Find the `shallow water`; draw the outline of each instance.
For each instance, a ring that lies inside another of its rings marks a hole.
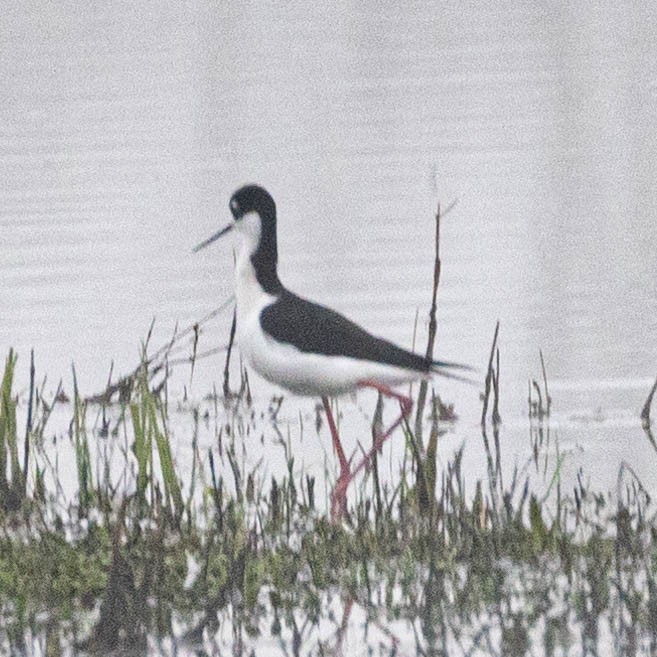
[[[203,316],[232,294],[232,253],[228,242],[195,256],[190,248],[229,219],[227,200],[238,184],[254,180],[268,187],[278,201],[281,277],[295,291],[338,308],[376,333],[411,347],[418,311],[417,344],[424,347],[433,268],[433,216],[437,203],[459,202],[442,223],[438,354],[484,368],[496,319],[501,319],[502,411],[509,451],[526,449],[527,379],[540,376],[539,347],[545,354],[559,435],[601,485],[613,485],[622,458],[649,477],[657,462],[639,427],[638,414],[657,370],[656,148],[657,144],[655,16],[650,8],[606,6],[590,10],[563,5],[494,9],[456,4],[428,10],[423,3],[395,9],[342,3],[330,9],[201,3],[144,6],[122,1],[107,7],[36,3],[15,5],[0,17],[3,51],[0,67],[5,99],[0,109],[0,347],[18,349],[20,376],[27,380],[29,349],[35,347],[38,370],[71,389],[70,363],[74,360],[82,391],[102,389],[112,362],[116,373],[133,369],[152,318],[156,317],[154,344]],[[455,447],[465,442],[480,464],[478,390],[439,381],[442,397],[455,402],[461,419],[452,433]],[[218,356],[199,367],[191,384],[185,371],[176,385],[201,398],[219,380],[223,359]],[[202,338],[202,348],[226,344],[230,312],[226,312]],[[264,400],[275,390],[255,380],[255,394]],[[355,424],[363,418],[347,400],[342,406]],[[310,416],[315,402],[303,399],[300,411]]]

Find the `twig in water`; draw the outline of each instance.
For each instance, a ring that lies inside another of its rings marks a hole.
[[[433,351],[435,338],[437,327],[436,317],[437,297],[437,292],[440,279],[441,268],[440,251],[440,221],[441,215],[440,208],[440,204],[438,204],[435,216],[435,251],[432,299],[429,315],[429,321],[427,347],[425,355],[427,360],[431,361],[433,357]],[[415,424],[415,437],[421,452],[423,451],[422,430],[422,421],[428,386],[428,382],[424,379],[420,385],[418,397]]]
[[[35,382],[34,349],[31,349],[30,372],[29,397],[24,447],[22,481],[22,491],[23,497],[25,497],[27,488],[27,481],[29,458],[29,448],[32,430],[33,414],[33,409]]]
[[[191,362],[190,375],[190,386],[193,379],[194,368],[196,360],[198,343],[200,335],[200,327],[198,323],[195,323],[192,328],[193,330],[193,334],[192,353],[190,357]]]
[[[455,207],[457,199],[449,205],[445,211],[441,213],[441,208],[439,203],[435,215],[435,249],[434,272],[432,295],[432,301],[429,313],[429,321],[427,347],[425,355],[427,360],[432,360],[435,340],[437,329],[436,315],[437,303],[437,292],[440,280],[441,269],[440,248],[440,225],[441,219]],[[423,380],[420,385],[418,396],[414,432],[417,443],[421,452],[424,451],[422,436],[422,420],[428,387],[428,381]]]
[[[499,412],[499,387],[500,365],[500,360],[499,347],[496,350],[496,366],[493,378],[493,389],[494,393],[492,417],[492,421],[495,426],[501,423],[501,418]]]
[[[657,390],[657,379],[656,379],[647,398],[640,415],[642,422],[644,426],[650,426],[651,421],[650,417],[650,413],[652,402],[654,395]]]
[[[495,373],[494,374],[493,360],[495,355],[500,323],[498,319],[496,326],[493,341],[490,353],[485,383],[485,388],[482,403],[481,425],[484,426],[487,412],[491,389],[491,385],[494,381]]]
[[[225,399],[228,399],[231,395],[229,383],[229,366],[236,330],[236,307],[234,309],[229,339],[223,376],[223,394]]]
[[[196,340],[202,326],[225,310],[233,301],[232,295],[227,300],[200,320],[189,326],[179,333],[176,325],[172,338],[148,357],[144,357],[140,363],[129,373],[119,378],[115,383],[107,385],[106,389],[99,393],[87,397],[82,401],[94,403],[109,403],[114,395],[118,392],[120,400],[125,400],[129,399],[132,386],[142,367],[147,366],[150,379],[164,368],[166,363],[170,365],[185,363],[195,363],[195,361],[223,350],[223,348],[213,349],[200,353],[196,352]],[[184,346],[179,343],[190,334],[194,334],[193,355],[184,358],[170,359],[169,357]],[[154,320],[150,324],[144,347],[145,354],[153,332]]]
[[[551,398],[548,391],[547,377],[545,363],[543,353],[541,348],[539,351],[541,363],[543,377],[544,387],[546,402],[546,414],[549,418],[551,407]]]
[[[383,510],[379,478],[378,463],[378,455],[376,451],[373,454],[371,466],[373,477],[373,482],[375,494],[375,516],[377,520],[380,518]],[[383,432],[383,422],[382,418],[383,412],[383,399],[381,393],[378,391],[377,399],[377,403],[372,424],[372,435],[373,445],[376,444],[377,439]]]
[[[542,394],[539,386],[535,379],[531,379],[531,385],[536,392],[538,402],[533,402],[533,412],[535,417],[542,418],[544,414],[542,399]],[[530,394],[531,396],[531,389]]]

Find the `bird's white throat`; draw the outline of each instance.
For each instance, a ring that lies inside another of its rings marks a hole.
[[[262,231],[261,219],[258,213],[254,212],[250,212],[243,215],[235,224],[235,229],[239,236],[238,253],[248,252],[248,258],[255,253],[260,243]]]
[[[237,325],[238,343],[243,344],[248,340],[247,333],[256,326],[259,315],[262,309],[275,301],[276,297],[264,291],[257,279],[256,272],[252,260],[252,256],[257,250],[260,242],[261,230],[261,221],[258,213],[247,213],[236,224],[236,228],[239,235],[239,242],[237,248],[235,276],[235,292],[237,307]]]

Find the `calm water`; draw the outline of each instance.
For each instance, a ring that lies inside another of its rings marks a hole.
[[[556,432],[592,477],[614,483],[620,459],[628,459],[646,479],[654,475],[657,460],[641,432],[637,415],[657,371],[657,190],[657,46],[651,5],[584,10],[564,5],[494,9],[420,3],[403,9],[344,2],[329,9],[308,6],[282,9],[245,3],[113,3],[109,6],[38,2],[14,4],[0,16],[2,102],[0,119],[0,349],[17,348],[25,381],[31,346],[52,390],[61,376],[71,389],[70,363],[75,362],[82,391],[102,389],[112,360],[116,373],[132,369],[152,318],[156,318],[155,344],[214,309],[232,293],[232,252],[227,242],[193,257],[191,247],[230,219],[226,201],[237,186],[254,180],[268,187],[278,201],[281,277],[295,291],[338,308],[376,333],[410,347],[418,309],[418,343],[424,346],[433,267],[433,216],[437,203],[459,202],[442,223],[443,272],[439,296],[439,355],[484,367],[496,319],[501,319],[502,408],[508,452],[526,447],[526,380],[540,375],[539,348],[545,353],[554,401]],[[445,384],[440,391],[462,416],[447,448],[466,442],[474,464],[482,451],[476,435],[478,390]],[[221,357],[201,366],[190,389],[199,398],[220,378]],[[225,344],[231,314],[226,313],[203,335],[203,349]],[[358,407],[342,404],[358,421],[372,411],[367,397]],[[256,394],[265,401],[274,389],[256,382]],[[301,401],[302,411],[311,414],[314,401]]]

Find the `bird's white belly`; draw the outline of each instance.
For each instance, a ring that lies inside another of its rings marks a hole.
[[[307,396],[333,396],[343,394],[357,388],[360,382],[370,379],[389,385],[394,385],[423,377],[420,373],[369,361],[339,356],[330,356],[300,351],[290,344],[279,342],[264,333],[259,324],[259,310],[246,317],[241,323],[238,317],[238,342],[242,355],[246,361],[256,372],[269,381],[289,390],[295,394]]]

